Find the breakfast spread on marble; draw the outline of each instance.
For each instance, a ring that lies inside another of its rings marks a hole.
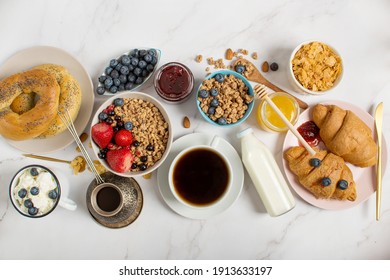
[[[229,129],[242,123],[249,125],[246,120],[250,114],[255,114],[256,123],[248,130],[241,131],[237,136],[241,140],[242,160],[270,216],[282,215],[295,207],[294,197],[271,152],[254,133],[257,128],[268,132],[291,133],[290,125],[294,126],[306,143],[314,149],[314,156],[296,139],[284,147],[283,157],[286,164],[285,173],[291,172],[296,177],[288,183],[309,192],[317,200],[342,201],[346,204],[358,202],[360,185],[354,178],[354,168],[374,168],[377,162],[378,146],[373,136],[373,127],[360,118],[359,114],[335,104],[319,103],[309,108],[309,119],[304,122],[299,122],[305,103],[293,94],[287,93],[265,79],[257,68],[264,73],[278,71],[279,63],[257,62],[259,54],[242,49],[235,51],[227,49],[224,56],[227,62],[222,59],[207,58],[206,76],[196,85],[194,74],[187,65],[177,62],[169,62],[158,68],[161,52],[152,48],[140,48],[131,50],[111,60],[97,80],[96,94],[109,98],[98,109],[90,124],[91,147],[97,160],[77,156],[70,164],[76,174],[92,164],[99,169],[99,174],[114,173],[118,181],[122,177],[144,176],[149,179],[154,170],[173,164],[175,142],[173,138],[171,119],[181,118],[184,128],[191,128],[191,118],[186,115],[169,115],[163,107],[193,101],[204,120],[215,126]],[[0,133],[5,140],[22,141],[34,138],[38,140],[53,137],[61,137],[61,133],[68,133],[69,124],[64,123],[64,115],[69,116],[70,126],[84,112],[80,110],[82,94],[76,75],[61,65],[45,63],[0,79]],[[335,49],[324,43],[315,41],[301,44],[293,51],[289,63],[289,78],[300,91],[316,95],[334,89],[342,77],[343,66],[341,57]],[[22,171],[11,185],[10,195],[15,207],[25,215],[33,217],[48,214],[53,208],[59,197],[57,181],[48,169],[32,167]],[[181,166],[172,177],[180,179],[180,191],[185,190],[188,197],[196,197],[200,201],[208,197],[218,197],[213,186],[223,185],[219,169],[213,167],[213,160],[204,164],[198,160],[203,154],[213,149],[224,155],[220,141],[201,144],[205,148],[193,150],[192,160]],[[270,101],[263,98],[255,105],[256,93],[249,81],[258,83],[278,91],[267,94]],[[177,201],[168,203],[168,199],[175,199],[172,193],[167,195],[167,183],[159,181],[159,187],[166,202],[179,214],[183,207],[190,207]],[[157,98],[138,91],[154,74],[153,84]],[[81,148],[88,135],[82,131],[76,131],[82,140],[77,145]],[[203,55],[197,55],[195,61],[200,65],[203,61]],[[124,207],[115,217],[126,216],[123,212],[128,208]],[[190,211],[203,211],[201,204]],[[224,197],[215,204],[223,204],[228,198]],[[199,144],[187,142],[188,149]],[[232,166],[233,177],[238,167]],[[233,197],[226,207],[235,202]]]

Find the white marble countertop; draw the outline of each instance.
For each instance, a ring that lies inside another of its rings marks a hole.
[[[151,46],[162,50],[161,62],[178,61],[185,64],[193,71],[198,85],[205,74],[206,62],[196,63],[194,59],[198,53],[206,57],[222,58],[226,49],[246,49],[251,53],[256,51],[260,57],[254,61],[258,67],[264,60],[279,62],[280,70],[266,74],[267,78],[281,87],[293,92],[288,82],[286,68],[291,51],[301,42],[312,39],[327,42],[338,49],[344,60],[345,68],[343,81],[335,91],[322,96],[298,96],[311,105],[323,100],[341,100],[358,106],[372,114],[373,105],[380,101],[385,101],[384,132],[389,143],[390,107],[390,90],[389,83],[390,65],[389,34],[385,26],[390,26],[389,1],[296,1],[242,1],[242,6],[233,0],[215,1],[177,0],[155,1],[92,1],[6,0],[0,2],[0,65],[16,52],[32,46],[45,45],[61,48],[75,56],[86,68],[95,85],[98,76],[109,59],[129,49],[141,46]],[[321,210],[305,202],[294,192],[297,204],[293,211],[273,219],[267,214],[247,174],[241,196],[227,211],[206,220],[192,220],[176,214],[164,202],[158,190],[156,171],[150,180],[137,178],[144,195],[144,207],[138,219],[130,226],[120,229],[108,229],[96,223],[88,213],[85,198],[87,186],[93,178],[92,173],[85,172],[76,176],[65,165],[28,159],[0,138],[0,259],[390,259],[390,207],[389,172],[386,172],[383,182],[382,214],[380,222],[375,221],[375,195],[354,208],[340,211]],[[61,171],[69,180],[69,197],[77,202],[79,208],[74,212],[58,208],[47,217],[40,219],[25,218],[16,212],[8,198],[8,185],[14,173],[29,163],[39,163]],[[258,128],[253,113],[244,124],[232,129],[218,129],[202,120],[192,98],[182,105],[165,105],[173,121],[174,139],[193,132],[216,133],[229,140],[239,152],[240,146],[234,135],[242,129],[252,125],[257,136],[270,147],[281,167],[281,152],[284,135],[265,132]],[[47,155],[71,160],[77,153],[73,144],[67,148]],[[187,114],[193,122],[190,129],[182,128],[181,120]],[[157,97],[150,82],[140,90]],[[98,97],[94,105],[100,105],[104,98]]]

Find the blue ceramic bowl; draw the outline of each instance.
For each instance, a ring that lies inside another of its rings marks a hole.
[[[240,124],[246,120],[252,111],[254,106],[254,100],[248,104],[248,108],[245,113],[243,117],[236,122],[234,123],[222,125],[211,119],[209,117],[206,113],[203,112],[200,106],[200,102],[198,99],[198,93],[203,83],[203,81],[198,88],[197,92],[196,93],[196,101],[197,107],[201,115],[205,120],[211,124],[221,127],[231,127]],[[248,93],[250,96],[254,96],[253,88],[247,79],[238,73],[230,70],[219,70],[207,76],[205,79],[206,80],[210,79],[214,77],[218,74],[227,75],[232,75],[243,81],[248,88]]]

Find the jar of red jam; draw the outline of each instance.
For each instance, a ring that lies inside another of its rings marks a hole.
[[[177,62],[170,62],[160,67],[157,71],[155,76],[154,83],[155,89],[158,95],[164,100],[169,103],[179,103],[185,101],[191,94],[193,90],[194,86],[194,78],[192,73],[189,68],[182,64]]]

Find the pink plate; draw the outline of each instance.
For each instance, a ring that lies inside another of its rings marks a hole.
[[[330,200],[324,199],[318,199],[302,186],[298,181],[297,177],[289,169],[287,161],[283,159],[283,167],[287,178],[291,186],[300,197],[307,202],[319,208],[330,210],[338,210],[350,208],[359,204],[365,201],[376,191],[376,185],[375,166],[367,168],[360,168],[348,163],[347,164],[352,171],[357,188],[357,198],[354,202],[348,201]],[[374,138],[376,141],[375,125],[373,117],[368,113],[360,108],[348,103],[339,101],[328,101],[321,104],[329,104],[336,105],[342,108],[353,112],[372,129]],[[299,145],[297,138],[288,130],[283,145],[283,151],[286,151],[288,148]],[[297,128],[303,123],[312,119],[311,108],[307,108],[301,115],[295,127]],[[382,138],[382,159],[383,164],[382,169],[383,174],[385,170],[387,161],[387,149],[385,139]]]

